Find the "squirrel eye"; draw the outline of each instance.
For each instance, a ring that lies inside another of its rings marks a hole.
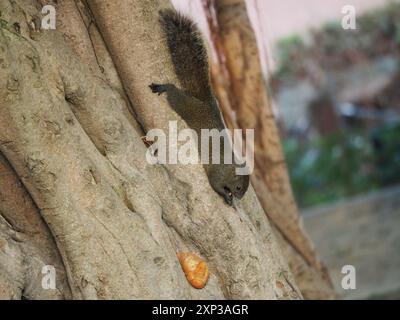
[[[240,191],[241,190],[241,186],[237,186],[236,189],[238,191]]]

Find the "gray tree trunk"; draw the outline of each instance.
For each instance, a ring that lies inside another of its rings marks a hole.
[[[0,0],[0,298],[101,299],[276,299],[301,297],[273,236],[267,219],[251,187],[239,205],[245,220],[213,191],[201,166],[167,165],[149,165],[145,160],[146,146],[140,137],[151,128],[167,129],[169,120],[179,120],[180,129],[186,126],[170,108],[165,99],[151,93],[147,86],[152,82],[177,82],[158,21],[158,9],[170,5],[168,1],[131,0],[117,1],[90,0],[90,8],[82,1],[64,0],[55,5],[57,12],[57,30],[41,30],[40,25],[42,5],[50,1],[20,0]],[[203,290],[194,289],[187,281],[175,253],[183,251],[195,253],[207,263],[211,277]],[[42,268],[47,264],[56,268],[56,290],[42,288]]]

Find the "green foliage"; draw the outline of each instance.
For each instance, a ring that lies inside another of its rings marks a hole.
[[[400,53],[400,3],[392,3],[384,8],[365,14],[357,19],[357,30],[344,30],[338,21],[330,22],[320,29],[311,31],[309,45],[305,44],[300,36],[296,35],[280,40],[277,45],[278,64],[278,68],[276,72],[272,77],[273,83],[279,83],[288,81],[306,76],[308,71],[305,68],[304,62],[308,60],[318,64],[322,69],[327,71],[345,67],[357,60],[370,59],[386,54]]]
[[[346,197],[370,191],[392,184],[400,182],[400,125],[389,125],[377,129],[370,135],[365,136],[358,132],[345,132],[301,143],[294,139],[290,139],[284,142],[284,148],[294,192],[300,207],[307,207],[337,200]]]
[[[393,124],[380,127],[367,134],[360,131],[347,131],[309,141],[299,141],[293,138],[283,142],[295,194],[300,206],[305,207],[337,200],[341,198],[373,190],[400,182],[400,125]],[[396,2],[389,5],[382,9],[372,11],[357,18],[357,30],[344,30],[338,21],[327,24],[321,29],[311,31],[306,44],[299,35],[281,40],[278,44],[279,67],[276,73],[272,76],[270,85],[274,90],[305,78],[313,78],[311,65],[315,64],[325,74],[344,69],[361,61],[370,61],[384,55],[400,57],[400,3]]]
[[[391,124],[386,126],[375,129],[372,134],[372,139],[375,145],[376,152],[374,154],[374,162],[376,165],[375,178],[379,185],[388,185],[398,183],[400,180],[400,125]]]
[[[277,73],[277,77],[284,77],[290,75],[290,68],[291,62],[296,55],[299,50],[304,50],[305,46],[301,37],[294,34],[292,37],[285,38],[279,41],[277,46],[279,59],[278,63],[280,67]]]

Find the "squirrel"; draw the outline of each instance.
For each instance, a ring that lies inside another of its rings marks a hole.
[[[174,85],[169,83],[163,84],[157,84],[153,83],[149,86],[153,93],[161,94],[166,93],[168,103],[200,137],[201,129],[216,129],[220,132],[226,128],[216,99],[213,93],[211,84],[207,50],[199,30],[193,21],[173,9],[165,9],[160,11],[160,22],[166,37],[167,45],[169,49],[176,74],[183,89],[179,89]],[[240,165],[235,163],[235,156],[232,164],[223,164],[224,152],[223,144],[220,142],[220,164],[203,164],[210,184],[215,191],[224,198],[227,205],[234,206],[234,199],[241,199],[249,187],[249,175],[237,175],[235,169]]]

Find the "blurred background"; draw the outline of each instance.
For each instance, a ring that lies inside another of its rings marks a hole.
[[[383,298],[400,298],[400,2],[387,0],[325,0],[247,0],[247,7],[252,25],[256,33],[263,71],[277,119],[294,194],[303,216],[305,227],[316,246],[317,251],[329,269],[335,288],[341,297],[366,299]],[[344,265],[354,265],[357,272],[357,290],[344,290],[341,286],[341,270]],[[205,17],[197,13],[201,8],[201,2],[176,0],[176,6],[192,15],[203,28],[206,24]],[[342,7],[351,4],[356,10],[356,30],[343,30],[341,23],[343,16]]]
[[[399,68],[400,38],[400,4],[388,0],[350,1],[258,1],[262,12],[274,11],[261,30],[271,30],[266,46],[272,72],[269,83],[279,117],[281,135],[293,189],[298,204],[302,210],[306,227],[324,261],[328,266],[337,291],[348,298],[400,298],[400,190],[397,186],[400,182],[400,72]],[[341,287],[341,266],[347,264],[355,265],[357,272],[357,289],[344,291]],[[356,7],[357,19],[357,30],[343,30],[341,7],[347,3]],[[286,18],[290,23],[279,23],[279,18],[284,19],[279,13],[288,12]],[[290,11],[288,6],[298,7]]]

